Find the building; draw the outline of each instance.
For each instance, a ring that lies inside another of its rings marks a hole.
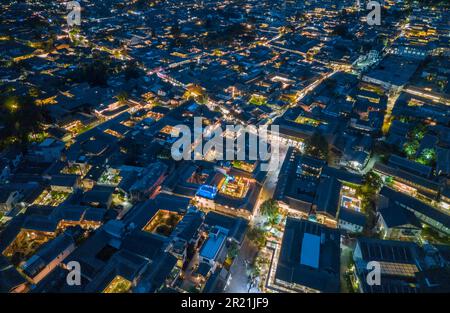
[[[362,77],[363,81],[374,84],[380,86],[386,90],[398,90],[406,84],[409,80],[416,70],[419,64],[416,60],[396,55],[389,55],[382,60],[376,68],[370,71]]]
[[[228,238],[234,241],[239,244],[242,244],[248,227],[249,222],[245,218],[226,215],[217,212],[211,211],[206,214],[203,226],[208,230],[217,227],[223,228],[228,230]]]
[[[218,173],[215,177],[214,185],[200,185],[193,200],[199,208],[217,211],[225,214],[241,216],[248,218],[252,215],[254,208],[261,190],[261,185],[255,181],[255,179],[246,177],[243,175],[233,175]]]
[[[317,223],[302,219],[297,219],[289,217],[287,219],[280,252],[277,262],[275,277],[275,284],[294,292],[340,292],[340,234],[339,230],[329,228]]]
[[[422,226],[420,222],[414,213],[398,205],[392,203],[385,207],[379,208],[377,214],[378,218],[377,223],[378,230],[379,230],[384,239],[401,240],[415,240],[420,233]]]
[[[418,175],[413,173],[413,170],[406,170],[401,168],[397,168],[390,165],[387,165],[377,162],[373,168],[376,173],[380,174],[385,182],[392,183],[392,187],[399,191],[406,193],[406,194],[415,195],[419,194],[430,201],[438,200],[437,199],[440,187],[439,183],[435,181]]]
[[[311,214],[311,212],[320,176],[324,167],[326,166],[326,161],[320,160],[302,155],[298,151],[291,147],[290,147],[280,171],[278,179],[278,183],[273,197],[278,201],[283,208],[300,212],[305,215]]]
[[[0,293],[17,293],[26,292],[28,289],[28,282],[19,272],[7,259],[7,258],[0,254]]]
[[[316,193],[313,206],[313,209],[316,215],[316,219],[320,222],[328,226],[332,227],[336,227],[337,215],[339,210],[340,200],[340,193],[342,185],[335,177],[325,178],[325,177],[320,180]]]
[[[138,176],[135,182],[129,189],[131,195],[131,199],[135,201],[141,201],[147,198],[152,197],[155,192],[159,190],[161,184],[166,177],[167,165],[160,162],[155,162],[157,163],[152,164],[142,171]]]
[[[101,186],[97,186],[93,189],[88,191],[83,194],[80,204],[83,205],[88,205],[95,208],[102,208],[109,209],[111,205],[112,201],[112,195],[114,191],[114,188]]]
[[[35,162],[49,163],[60,159],[62,153],[65,147],[64,142],[56,140],[57,139],[48,138],[38,145],[33,147],[27,156],[27,158]]]
[[[80,186],[80,180],[78,176],[76,175],[63,174],[59,175],[53,175],[51,178],[50,183],[50,187],[52,191],[60,192],[71,193]]]
[[[218,226],[215,226],[208,234],[208,238],[202,247],[199,253],[199,261],[201,262],[210,264],[214,272],[214,270],[218,263],[222,263],[224,260],[225,254],[224,256],[225,246],[228,234],[228,230]]]
[[[387,206],[391,202],[400,206],[414,213],[421,223],[427,224],[436,230],[446,235],[450,235],[450,215],[415,198],[407,195],[401,192],[398,192],[388,187],[384,186],[379,193],[379,208]]]
[[[17,190],[6,187],[0,187],[0,213],[6,214],[10,212],[14,207],[15,204],[19,201],[21,197],[21,193]]]
[[[439,148],[438,147],[437,152],[436,163],[437,161],[436,167],[436,171],[438,175],[446,176],[450,176],[450,149]]]
[[[172,241],[172,253],[180,259],[183,263],[186,261],[188,248],[193,248],[198,246],[201,237],[200,234],[200,228],[203,223],[204,219],[204,213],[194,207],[190,207],[182,218],[178,223],[173,231],[170,236]]]
[[[358,212],[354,210],[341,207],[339,212],[338,223],[338,228],[353,233],[361,233],[366,225],[366,216],[362,213]]]
[[[37,284],[59,265],[67,256],[75,250],[75,236],[67,232],[60,235],[53,240],[46,244],[35,254],[27,261],[22,266],[22,271],[32,280],[33,284]]]
[[[428,245],[420,246],[412,242],[373,239],[371,238],[359,238],[353,255],[353,259],[355,267],[354,272],[354,280],[360,292],[369,293],[408,293],[431,292],[450,292],[450,287],[448,283],[449,246],[434,246]],[[372,263],[369,262],[377,262],[380,270],[379,284],[375,284],[369,283],[367,278],[369,273],[373,270]]]

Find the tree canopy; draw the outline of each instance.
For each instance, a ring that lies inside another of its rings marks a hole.
[[[272,199],[268,199],[261,204],[260,209],[261,214],[266,216],[271,217],[278,216],[280,212],[280,209],[278,204],[276,200]]]
[[[22,96],[15,95],[14,92],[8,92],[0,94],[0,148],[4,148],[7,146],[16,144],[18,145],[25,146],[30,140],[30,135],[34,133],[38,133],[42,131],[42,124],[45,120],[45,116],[42,107],[37,106],[33,98],[30,95]]]
[[[248,230],[247,234],[247,238],[257,246],[260,248],[264,247],[266,244],[266,242],[267,240],[265,231],[262,228],[252,227]]]
[[[329,147],[328,143],[325,137],[319,133],[315,132],[305,143],[305,151],[307,154],[320,159],[325,159],[328,157]]]

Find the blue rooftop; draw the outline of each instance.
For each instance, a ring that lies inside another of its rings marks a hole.
[[[215,197],[217,193],[217,188],[213,186],[206,185],[202,185],[198,190],[196,194],[198,196],[213,200]]]
[[[224,243],[227,237],[227,234],[225,229],[219,228],[215,228],[216,232],[214,234],[213,230],[209,235],[208,239],[207,240],[202,247],[200,252],[200,256],[210,260],[214,260]]]
[[[300,262],[301,264],[310,266],[317,269],[319,267],[320,245],[320,241],[321,241],[319,236],[307,233],[304,233],[301,251],[301,257]]]

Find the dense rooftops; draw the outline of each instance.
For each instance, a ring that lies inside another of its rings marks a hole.
[[[306,288],[323,292],[338,292],[340,289],[340,235],[338,230],[328,228],[319,224],[305,220],[300,220],[288,217],[284,234],[275,278],[289,284],[295,284],[306,287]]]

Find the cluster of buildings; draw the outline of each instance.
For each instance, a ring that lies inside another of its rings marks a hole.
[[[31,101],[45,114],[45,121],[27,135],[28,139],[7,137],[6,121],[0,119],[1,148],[0,159],[0,292],[139,292],[214,292],[252,290],[250,267],[267,266],[267,271],[257,271],[258,291],[293,292],[438,292],[449,291],[450,179],[449,11],[445,6],[427,7],[405,1],[383,1],[382,26],[369,25],[358,1],[213,1],[81,1],[81,26],[67,26],[65,5],[59,2],[11,0],[1,4],[0,49],[0,94],[2,117],[19,111],[20,99]],[[243,130],[221,132],[222,140],[235,144],[211,147],[208,143],[216,129],[226,129],[226,125],[268,126],[270,135],[257,137],[271,151],[274,140],[281,149],[280,166],[274,171],[264,171],[270,160],[254,160],[252,146]],[[172,150],[179,124],[187,127],[193,133],[190,150],[182,152],[189,157],[176,161]],[[263,232],[266,239],[256,254],[268,256],[266,262],[245,262],[255,229]],[[273,198],[281,213],[275,227],[267,227],[267,218],[259,210],[262,201]],[[374,261],[381,266],[380,283],[372,285],[367,279]],[[219,150],[225,155],[244,155],[241,160],[218,160]],[[198,139],[198,117],[208,131]],[[68,276],[79,275],[77,282],[68,284]]]

